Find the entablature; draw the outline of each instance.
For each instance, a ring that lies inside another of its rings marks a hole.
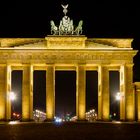
[[[21,62],[32,63],[32,62],[39,63],[47,63],[48,61],[54,63],[71,63],[76,62],[93,63],[116,63],[117,61],[124,62],[133,62],[133,58],[136,54],[137,52],[136,50],[122,51],[106,51],[82,50],[77,51],[75,50],[35,50],[6,50],[2,49],[4,50],[0,50],[0,63],[5,63],[10,62],[14,63],[18,62],[23,63]]]

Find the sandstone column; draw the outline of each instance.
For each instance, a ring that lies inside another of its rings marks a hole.
[[[6,105],[5,107],[6,103],[6,67],[4,66],[0,66],[0,120],[5,120],[6,118],[5,119],[6,115]]]
[[[107,67],[108,66],[99,66],[98,69],[98,119],[101,120],[109,120],[110,107],[109,104],[109,71]]]
[[[77,70],[76,78],[77,76],[76,83],[76,91],[77,89],[76,94],[76,112],[77,118],[80,122],[81,121],[86,119],[85,110],[86,112],[86,97],[85,90],[86,86],[85,88],[86,84],[85,86],[86,82],[86,79],[85,66],[81,64],[82,65],[78,65]]]
[[[135,87],[136,101],[136,114],[137,116],[136,117],[139,122],[140,122],[140,82],[135,82]]]
[[[102,68],[100,65],[98,68],[98,120],[102,120],[102,113],[103,115],[102,110],[102,80],[103,82],[102,77]]]
[[[23,74],[22,89],[22,121],[29,121],[33,119],[33,67],[32,65],[30,66],[24,66],[23,69]]]
[[[125,96],[126,102],[125,100],[126,104],[126,120],[131,121],[135,120],[135,97],[133,87],[133,64],[128,64],[124,67],[126,67],[125,69],[126,73],[125,78],[126,76],[126,83],[125,81],[126,87],[126,91]]]
[[[6,120],[10,120],[11,118],[11,102],[10,98],[11,86],[11,66],[9,65],[7,65],[6,70]]]
[[[53,65],[48,65],[46,75],[46,120],[48,121],[52,121],[54,119],[55,111],[55,70]]]
[[[120,120],[124,121],[125,119],[125,112],[126,114],[125,109],[126,111],[125,106],[125,101],[126,87],[126,69],[124,65],[121,65],[120,68],[120,93],[121,97],[120,102]]]

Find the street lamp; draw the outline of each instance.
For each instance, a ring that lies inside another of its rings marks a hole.
[[[10,92],[9,97],[10,101],[12,102],[12,101],[16,100],[16,96],[14,92]],[[12,110],[12,116],[14,120],[16,114],[15,114],[14,110],[14,106],[12,104],[11,102]]]
[[[118,109],[118,113],[117,114],[119,114],[119,115],[117,115],[117,119],[120,119],[120,109],[120,104],[122,101],[123,95],[119,92],[117,92],[116,97],[117,102],[118,104],[117,103]],[[116,114],[115,112],[115,117],[116,115]]]
[[[16,96],[14,92],[10,92],[10,100],[13,101],[16,99]]]
[[[118,92],[117,91],[116,100],[120,101],[121,99],[121,94],[122,93]]]

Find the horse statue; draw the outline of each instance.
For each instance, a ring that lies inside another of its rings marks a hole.
[[[56,35],[58,34],[58,28],[59,27],[55,26],[55,24],[53,20],[50,21],[51,29],[51,34]]]
[[[83,21],[81,20],[80,19],[79,23],[74,32],[76,35],[82,34],[82,29]]]

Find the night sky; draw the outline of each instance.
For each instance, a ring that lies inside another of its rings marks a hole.
[[[1,3],[0,14],[0,38],[11,37],[27,37],[25,38],[32,37],[43,38],[50,34],[50,20],[54,20],[57,25],[63,16],[63,9],[60,4],[69,4],[68,11],[68,16],[74,21],[74,25],[77,25],[79,20],[83,20],[84,22],[83,27],[84,33],[87,37],[100,38],[134,38],[132,43],[132,47],[137,50],[140,50],[140,44],[139,19],[139,15],[140,11],[138,2],[133,1],[114,0],[110,1],[104,0],[58,0],[34,1],[30,2],[25,0],[21,1],[17,1],[5,2]],[[75,84],[76,74],[74,71],[56,71],[56,111],[57,115],[67,113],[75,114],[75,98],[76,88]],[[45,111],[45,84],[46,86],[45,77],[46,73],[42,71],[34,71],[34,109],[38,108]],[[93,108],[97,108],[97,72],[90,72],[90,71],[86,73],[87,77],[87,110]],[[20,102],[21,98],[21,84],[22,74],[19,70],[12,73],[13,79],[12,89],[19,94],[19,100],[14,104],[17,111],[21,106]],[[140,52],[134,58],[134,81],[140,81]],[[109,74],[111,75],[110,84],[112,83],[114,79],[118,79],[118,73],[113,72]],[[117,92],[119,83],[116,83],[116,85],[111,87],[111,93]]]

